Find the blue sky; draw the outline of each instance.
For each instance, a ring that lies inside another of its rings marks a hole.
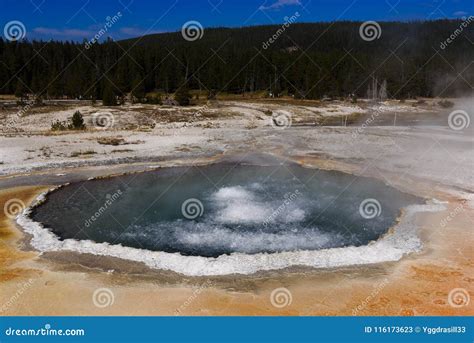
[[[107,22],[107,17],[112,17],[120,12],[121,16],[108,30],[107,35],[115,40],[134,37],[149,33],[176,31],[186,22],[192,20],[200,22],[203,27],[215,27],[220,26],[233,27],[253,25],[281,23],[296,12],[300,14],[298,22],[307,22],[343,20],[373,20],[377,21],[394,20],[457,18],[474,15],[474,0],[259,0],[0,0],[1,7],[0,20],[2,28],[10,21],[17,20],[23,23],[26,29],[26,39],[80,40],[92,38]]]

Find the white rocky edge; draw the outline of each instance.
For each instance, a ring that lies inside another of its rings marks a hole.
[[[354,247],[334,248],[312,251],[307,250],[288,252],[251,254],[235,253],[214,258],[195,256],[184,256],[178,253],[172,253],[152,251],[123,246],[119,244],[97,243],[90,240],[79,240],[71,239],[61,240],[47,228],[29,218],[33,208],[46,200],[47,192],[40,195],[36,200],[17,217],[17,223],[28,233],[32,235],[31,245],[41,253],[57,251],[72,251],[92,254],[100,256],[110,256],[133,261],[142,262],[151,268],[156,269],[168,270],[189,276],[213,276],[235,274],[251,274],[261,271],[276,270],[294,266],[304,266],[318,268],[325,268],[371,264],[390,261],[397,261],[407,254],[420,251],[423,245],[417,234],[417,228],[415,224],[415,214],[422,212],[437,212],[447,208],[441,202],[433,200],[423,205],[411,205],[406,208],[399,224],[389,233],[379,239],[364,246]]]

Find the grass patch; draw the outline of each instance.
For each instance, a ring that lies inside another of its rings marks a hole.
[[[100,137],[102,138],[98,138],[97,141],[99,144],[106,145],[110,145],[115,146],[127,144],[125,140],[125,139],[117,137]]]
[[[84,151],[76,151],[71,153],[70,157],[88,156],[92,155],[97,154],[94,150],[88,150]]]
[[[452,102],[448,100],[442,100],[438,102],[438,105],[443,108],[450,108],[454,107],[455,104]]]
[[[135,150],[129,149],[118,149],[110,151],[113,153],[123,153],[128,152],[132,152]]]

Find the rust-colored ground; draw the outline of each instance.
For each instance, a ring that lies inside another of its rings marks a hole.
[[[450,201],[448,211],[423,215],[419,220],[425,245],[424,253],[407,257],[399,262],[326,271],[304,270],[278,271],[255,276],[231,276],[223,278],[191,278],[169,273],[152,272],[141,266],[138,272],[126,272],[129,263],[117,260],[111,262],[113,271],[102,268],[91,268],[84,256],[69,253],[70,263],[64,256],[60,259],[49,256],[41,256],[29,248],[24,235],[0,210],[0,315],[172,315],[178,313],[182,315],[405,315],[474,315],[473,298],[468,305],[457,307],[448,304],[448,295],[455,287],[468,291],[470,299],[474,296],[473,227],[474,211],[467,207],[443,228],[439,224],[460,202],[455,199],[442,199]],[[16,198],[27,204],[47,187],[24,187],[0,191],[0,209],[9,199]],[[289,289],[291,300],[282,308],[272,306],[271,295],[273,290],[282,287]],[[113,303],[106,307],[99,307],[93,304],[94,291],[107,287],[112,293]]]

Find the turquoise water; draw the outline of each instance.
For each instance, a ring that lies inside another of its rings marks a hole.
[[[64,187],[50,194],[47,201],[33,210],[32,217],[63,239],[91,240],[97,242],[106,242],[144,249],[210,257],[237,252],[251,254],[365,245],[381,236],[395,223],[401,208],[421,200],[400,192],[376,180],[341,173],[309,169],[293,164],[265,166],[220,163],[201,167],[182,167],[164,168],[154,171],[75,183]]]

